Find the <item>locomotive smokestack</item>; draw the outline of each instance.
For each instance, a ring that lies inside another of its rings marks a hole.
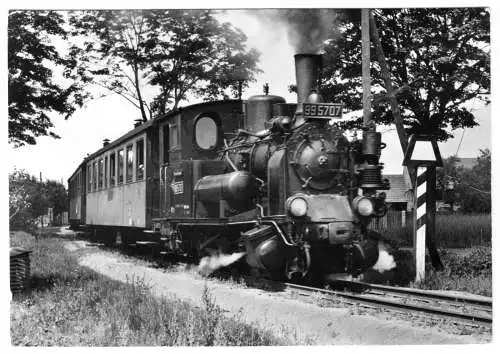
[[[318,89],[322,66],[322,58],[321,54],[297,54],[294,56],[295,62],[298,103],[296,112],[296,116],[302,116],[302,104],[307,101],[307,99],[312,89]]]

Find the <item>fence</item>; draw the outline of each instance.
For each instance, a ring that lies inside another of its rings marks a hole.
[[[407,225],[411,225],[412,219],[412,212],[392,210],[388,210],[388,211],[384,217],[372,219],[368,227],[369,228],[379,231],[390,229],[404,228]]]

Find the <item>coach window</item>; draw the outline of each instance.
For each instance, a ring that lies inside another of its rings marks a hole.
[[[218,126],[214,118],[210,116],[201,116],[195,120],[195,142],[198,147],[203,150],[213,150],[217,145],[219,138],[218,130],[219,132]]]
[[[131,182],[133,179],[133,145],[128,145],[126,148],[126,156],[127,160],[126,165],[126,182]]]
[[[107,188],[108,186],[108,167],[109,169],[108,162],[108,156],[106,155],[104,159],[104,188]]]
[[[100,159],[98,165],[99,163],[98,184],[98,189],[102,189],[103,188],[103,184],[104,166],[104,162],[102,158]]]
[[[81,175],[80,170],[77,174],[77,187],[76,185],[77,194],[80,195],[81,191],[80,193],[81,187]]]
[[[115,185],[116,169],[116,156],[114,152],[110,155],[110,185],[111,187]]]
[[[87,170],[87,178],[88,182],[87,193],[90,193],[91,191],[92,178],[91,173],[91,165],[88,165],[87,168],[88,172]]]
[[[96,191],[97,189],[97,184],[98,166],[98,165],[96,160],[93,164],[93,191]]]
[[[141,139],[136,142],[136,180],[142,180],[144,177],[144,139]]]
[[[124,151],[122,148],[118,153],[118,184],[122,184],[123,183],[124,165]]]

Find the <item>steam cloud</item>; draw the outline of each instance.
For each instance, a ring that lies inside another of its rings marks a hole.
[[[390,270],[396,267],[396,262],[395,264],[394,258],[388,251],[386,246],[385,245],[382,241],[379,241],[378,244],[379,256],[377,261],[373,267],[372,268],[380,273]]]
[[[317,54],[321,52],[329,39],[334,39],[339,35],[339,31],[336,25],[338,15],[335,9],[267,9],[263,10],[249,10],[248,13],[254,16],[260,21],[275,29],[277,25],[285,26],[289,43],[295,49],[296,53],[304,53]]]
[[[241,258],[246,252],[238,252],[229,255],[225,254],[217,254],[209,256],[203,257],[200,261],[198,268],[198,272],[203,275],[207,276],[219,268],[227,266],[235,262]]]

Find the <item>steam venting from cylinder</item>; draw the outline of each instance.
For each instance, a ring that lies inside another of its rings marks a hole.
[[[214,272],[216,270],[220,268],[229,266],[237,261],[245,255],[245,252],[238,252],[231,254],[215,254],[208,256],[202,258],[198,266],[198,273],[202,275],[207,276]]]

